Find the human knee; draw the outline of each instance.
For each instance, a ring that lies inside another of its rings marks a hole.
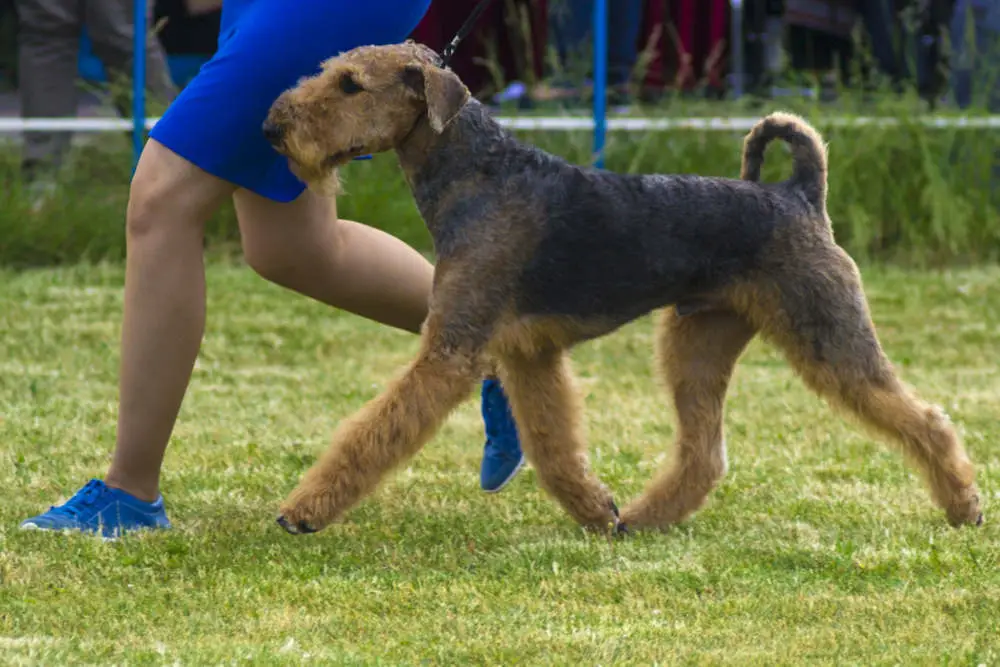
[[[137,173],[131,184],[126,217],[126,233],[130,240],[146,238],[155,232],[163,229],[170,224],[170,218],[177,216],[174,207],[178,195],[170,185],[170,179],[163,177],[159,170]]]
[[[141,239],[155,233],[191,231],[201,233],[205,222],[218,206],[232,192],[232,187],[200,170],[151,139],[143,154],[131,183],[126,219],[126,232],[130,241]]]
[[[137,175],[131,185],[126,217],[126,233],[129,240],[133,242],[147,238],[159,233],[202,232],[205,222],[211,211],[204,201],[196,201],[173,179],[167,174],[155,174]]]

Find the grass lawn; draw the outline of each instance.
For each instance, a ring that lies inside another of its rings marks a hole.
[[[20,532],[16,522],[60,500],[107,466],[114,438],[122,274],[120,268],[71,268],[0,276],[0,664],[166,664],[429,663],[640,664],[715,663],[1000,664],[1000,509],[1000,267],[931,274],[882,269],[864,273],[879,334],[905,380],[952,415],[978,468],[987,519],[983,529],[952,530],[901,457],[831,411],[801,385],[773,349],[755,341],[737,370],[727,410],[730,473],[702,513],[667,534],[642,535],[614,543],[583,534],[540,489],[530,468],[497,497],[478,491],[481,430],[477,399],[464,404],[430,446],[338,525],[312,536],[293,538],[274,525],[275,508],[326,443],[336,423],[374,395],[416,349],[417,338],[339,313],[272,287],[242,267],[216,263],[209,268],[209,322],[201,357],[167,459],[163,488],[175,530],[107,543],[91,538]],[[648,318],[573,353],[586,397],[592,463],[622,503],[637,493],[669,453],[674,417],[651,375],[651,327]]]

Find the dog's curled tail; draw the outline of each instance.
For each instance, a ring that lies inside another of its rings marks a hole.
[[[772,140],[781,139],[789,145],[793,153],[794,166],[790,184],[801,189],[810,203],[818,209],[825,209],[827,170],[827,156],[825,144],[821,136],[810,124],[800,117],[786,112],[775,112],[761,119],[751,130],[745,139],[742,161],[741,179],[758,182],[766,148]]]

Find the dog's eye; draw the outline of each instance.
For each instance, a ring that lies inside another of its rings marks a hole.
[[[364,90],[362,86],[349,74],[344,74],[340,80],[340,87],[343,93],[350,95],[355,94]]]

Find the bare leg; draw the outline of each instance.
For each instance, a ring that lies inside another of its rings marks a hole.
[[[134,176],[127,215],[127,252],[117,440],[113,461],[104,481],[149,502],[157,497],[160,466],[199,348],[204,326],[205,296],[203,257],[203,230],[205,221],[234,188],[203,171],[151,139],[146,146]]]
[[[280,204],[241,189],[234,197],[247,261],[264,278],[324,303],[400,329],[418,333],[426,316],[434,271],[433,266],[418,252],[389,234],[355,222],[338,220],[335,201],[318,196],[308,190],[292,204]]]
[[[681,317],[671,308],[664,313],[658,332],[658,357],[663,378],[672,395],[678,423],[672,464],[650,484],[642,495],[623,510],[622,519],[630,528],[654,527],[665,528],[678,523],[697,510],[724,474],[727,466],[723,422],[725,396],[735,363],[755,333],[753,327],[737,314],[728,311],[704,312]]]
[[[546,350],[530,357],[508,356],[501,361],[501,379],[508,393],[525,455],[537,471],[541,485],[554,496],[574,519],[587,527],[603,529],[616,522],[611,494],[589,469],[580,423],[582,408],[575,390],[567,358],[562,350]]]
[[[202,241],[204,222],[235,189],[230,183],[214,178],[156,142],[149,141],[134,179],[128,214],[128,245],[119,420],[116,449],[105,482],[148,501],[157,497],[162,460],[193,369],[204,328],[205,294]],[[426,313],[433,268],[420,254],[388,235],[355,223],[337,223],[334,203],[307,193],[290,204],[278,204],[241,190],[234,194],[249,261],[265,275],[312,297],[405,330],[418,331]]]

